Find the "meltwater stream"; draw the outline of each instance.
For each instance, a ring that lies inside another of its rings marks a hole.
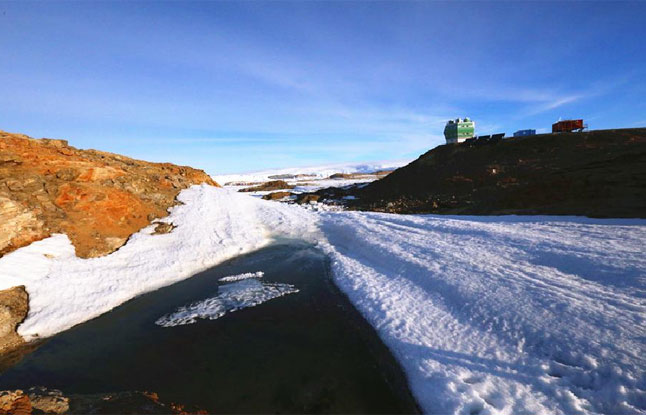
[[[399,366],[373,330],[332,282],[326,257],[310,245],[291,242],[274,245],[227,262],[186,280],[134,299],[97,318],[52,337],[20,362],[0,375],[0,390],[38,386],[60,389],[66,394],[83,394],[125,391],[154,391],[165,401],[197,406],[211,412],[242,413],[263,412],[409,413],[418,411]]]

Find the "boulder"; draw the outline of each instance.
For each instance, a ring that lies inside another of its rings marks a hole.
[[[0,391],[0,415],[32,415],[32,407],[28,396],[21,390],[16,390],[12,391]]]
[[[320,195],[308,193],[309,194],[305,194],[299,195],[296,201],[298,204],[302,204],[314,202],[318,202],[321,196]]]
[[[19,324],[26,318],[28,312],[29,298],[24,286],[19,286],[0,291],[0,355],[24,343],[22,337],[17,334],[16,329]]]

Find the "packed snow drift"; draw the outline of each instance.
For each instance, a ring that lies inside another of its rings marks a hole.
[[[398,215],[358,212],[313,212],[297,206],[265,201],[238,193],[202,185],[187,189],[179,195],[184,204],[174,208],[165,220],[178,226],[169,234],[153,235],[151,226],[132,236],[125,246],[106,258],[77,259],[67,237],[60,234],[20,249],[0,259],[0,289],[24,283],[30,295],[30,314],[19,330],[24,337],[49,336],[102,313],[139,294],[178,281],[231,257],[260,248],[280,238],[299,238],[315,243],[329,255],[335,281],[380,335],[406,371],[413,392],[423,410],[428,413],[495,414],[646,413],[646,257],[645,253],[646,221],[542,217],[454,217],[423,215]],[[258,287],[260,275],[228,282]]]

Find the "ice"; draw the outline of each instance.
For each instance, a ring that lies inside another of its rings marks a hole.
[[[258,278],[257,273],[253,274],[243,274],[235,277],[242,277],[242,280],[229,284],[220,286],[217,296],[210,298],[179,308],[174,312],[158,319],[155,323],[163,327],[171,327],[195,323],[199,319],[205,319],[214,320],[223,316],[228,313],[250,307],[254,307],[272,299],[300,291],[292,285],[280,283],[263,283],[251,278]]]
[[[218,280],[221,282],[231,282],[238,281],[251,278],[261,278],[265,275],[263,271],[257,271],[259,272],[249,273],[238,274],[236,275],[223,277]]]

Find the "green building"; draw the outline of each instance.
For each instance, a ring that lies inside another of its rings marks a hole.
[[[447,144],[459,143],[463,142],[467,139],[475,136],[475,122],[467,118],[461,119],[460,118],[453,120],[449,120],[445,126],[444,133]]]

